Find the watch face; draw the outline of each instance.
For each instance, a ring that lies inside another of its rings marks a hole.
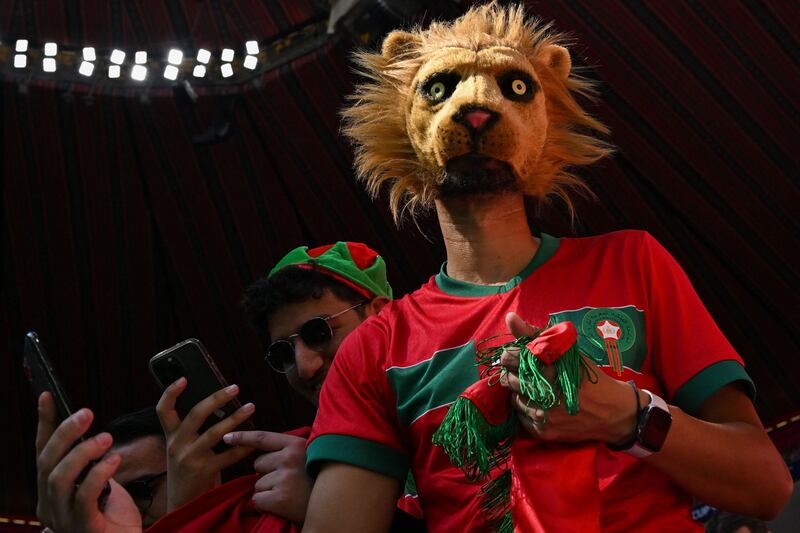
[[[668,412],[656,407],[649,405],[644,411],[640,428],[639,441],[640,445],[649,450],[655,452],[660,451],[671,425],[672,417]]]

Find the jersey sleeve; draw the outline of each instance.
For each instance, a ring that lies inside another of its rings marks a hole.
[[[711,395],[722,387],[735,382],[740,382],[753,400],[756,388],[745,370],[743,360],[723,334],[699,298],[686,274],[667,250],[650,235],[644,232],[642,265],[647,267],[646,278],[648,286],[649,313],[648,336],[652,341],[650,346],[654,369],[666,389],[670,402],[693,415]]]
[[[321,392],[319,408],[307,447],[307,469],[310,475],[316,476],[323,462],[331,461],[350,464],[404,481],[408,473],[410,461],[399,428],[394,395],[386,377],[385,366],[387,333],[382,325],[378,325],[375,320],[368,320],[347,337],[340,347],[328,373]]]

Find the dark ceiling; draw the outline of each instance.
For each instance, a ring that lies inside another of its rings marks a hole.
[[[36,329],[51,353],[74,404],[94,407],[100,421],[156,401],[159,393],[145,367],[148,358],[186,337],[199,337],[218,361],[224,374],[257,403],[257,424],[276,431],[309,422],[312,412],[261,361],[262,348],[237,307],[243,289],[292,247],[347,239],[367,242],[384,254],[397,295],[414,289],[436,271],[444,256],[434,220],[422,221],[424,236],[411,224],[395,229],[383,199],[373,203],[352,178],[350,149],[339,133],[338,111],[354,82],[347,63],[352,39],[340,32],[313,50],[266,73],[259,82],[227,95],[200,96],[195,103],[182,88],[144,96],[87,91],[85,84],[55,86],[5,73],[1,83],[0,244],[2,279],[0,386],[6,430],[0,449],[0,511],[33,512],[35,406],[18,365],[24,331]],[[558,204],[543,211],[536,225],[554,234],[594,234],[622,228],[647,229],[677,257],[718,323],[742,355],[759,391],[756,406],[766,424],[800,412],[800,329],[798,325],[798,178],[800,174],[800,10],[796,2],[691,0],[672,2],[629,0],[552,0],[529,3],[530,9],[575,35],[574,62],[593,67],[591,75],[601,82],[601,100],[592,109],[610,128],[618,151],[612,159],[582,172],[599,199],[578,201],[580,219],[572,229]],[[56,3],[18,0],[0,3],[0,38],[5,44],[26,36],[33,44],[53,40],[67,46],[123,47],[163,52],[172,45],[218,49],[253,38],[266,42],[328,19],[326,3],[300,0],[264,1],[92,1]]]

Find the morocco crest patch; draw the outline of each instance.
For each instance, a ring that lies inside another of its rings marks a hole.
[[[624,367],[639,371],[646,355],[646,345],[644,337],[644,312],[633,306],[611,308],[599,308],[587,307],[575,310],[557,312],[552,314],[551,322],[556,323],[569,320],[573,322],[578,330],[578,345],[580,350],[595,361],[599,365],[609,365],[617,376],[622,376]]]

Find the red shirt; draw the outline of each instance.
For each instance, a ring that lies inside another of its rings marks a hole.
[[[609,373],[609,344],[612,340],[624,369],[620,380],[634,379],[639,387],[650,390],[692,415],[718,388],[738,380],[752,386],[741,359],[713,321],[678,264],[647,232],[621,231],[599,237],[559,239],[544,234],[534,259],[520,274],[503,286],[480,286],[448,278],[445,263],[440,274],[412,294],[390,304],[350,335],[340,347],[322,390],[319,410],[308,446],[308,467],[313,474],[322,460],[349,463],[403,480],[410,464],[428,528],[432,531],[484,531],[488,527],[480,509],[479,483],[470,483],[431,440],[453,400],[480,376],[475,363],[475,345],[482,340],[506,332],[505,315],[513,310],[535,327],[570,319],[578,330],[578,348]],[[703,530],[690,516],[691,498],[661,472],[625,454],[612,452],[600,445],[595,473],[601,501],[599,527],[602,531],[645,530]],[[516,438],[529,438],[523,431]]]

